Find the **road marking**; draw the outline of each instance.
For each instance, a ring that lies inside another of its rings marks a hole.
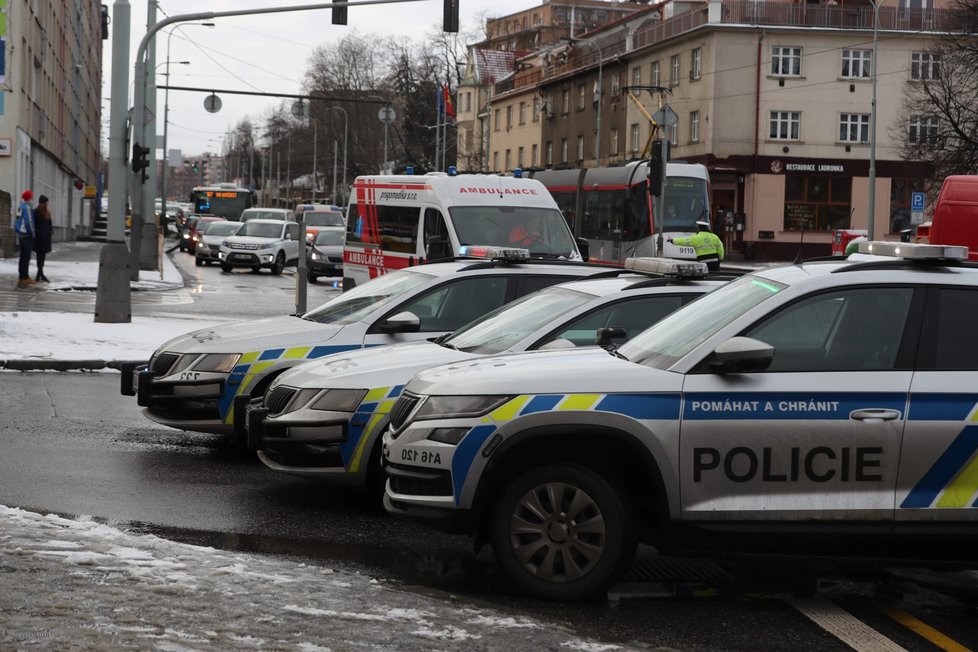
[[[837,638],[857,652],[906,652],[905,648],[870,627],[833,603],[826,600],[804,599],[788,600],[789,604],[820,627]]]
[[[883,611],[894,620],[904,626],[926,639],[941,649],[950,652],[972,652],[970,648],[965,647],[939,631],[908,613],[892,608],[884,607]]]

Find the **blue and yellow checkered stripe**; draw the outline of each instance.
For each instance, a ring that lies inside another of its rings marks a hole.
[[[271,367],[282,361],[288,360],[297,361],[309,360],[360,347],[353,345],[344,346],[312,346],[285,348],[279,348],[249,352],[242,355],[237,364],[230,373],[226,383],[224,395],[217,401],[221,417],[226,424],[233,424],[233,401],[235,396],[246,393],[256,379]]]
[[[340,451],[346,470],[351,473],[357,473],[364,462],[363,455],[366,445],[378,432],[403,389],[404,385],[370,388],[350,421],[346,440],[340,445]]]

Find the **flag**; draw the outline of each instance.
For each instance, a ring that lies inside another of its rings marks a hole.
[[[445,114],[445,103],[444,101],[445,97],[443,89],[436,89],[436,120],[438,124],[441,124],[443,117]]]
[[[455,118],[456,114],[452,101],[450,91],[447,85],[443,85],[442,94],[443,92],[443,102],[445,109],[445,113],[448,117]]]

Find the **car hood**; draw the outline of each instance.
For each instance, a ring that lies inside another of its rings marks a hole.
[[[479,356],[441,346],[431,342],[423,341],[374,347],[335,354],[294,367],[279,378],[277,383],[300,388],[372,388],[382,386],[395,386],[405,384],[418,372],[438,365],[475,359]]]
[[[341,256],[343,251],[343,245],[330,245],[326,246],[322,245],[317,245],[312,248],[317,252],[322,255],[337,256]]]
[[[494,395],[643,392],[676,391],[681,385],[682,375],[650,368],[624,360],[599,347],[585,347],[571,350],[557,351],[541,351],[486,357],[466,362],[444,365],[419,373],[406,387],[407,391],[424,395]]]
[[[279,316],[270,318],[230,323],[190,332],[166,342],[159,350],[177,353],[243,353],[276,349],[319,345],[329,340],[342,330],[343,326],[324,324],[289,316]]]
[[[251,244],[272,244],[281,241],[282,239],[278,237],[271,238],[267,237],[247,236],[234,236],[226,238],[230,245],[231,243]]]

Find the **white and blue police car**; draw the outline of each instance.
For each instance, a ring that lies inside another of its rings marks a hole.
[[[860,555],[975,564],[978,540],[978,347],[974,347],[974,324],[978,322],[978,269],[963,247],[866,242],[856,256],[760,270],[733,281],[674,312],[612,352],[597,348],[491,357],[433,368],[412,378],[391,410],[383,455],[388,478],[384,502],[389,511],[468,533],[491,544],[503,572],[521,589],[538,596],[562,600],[582,598],[607,588],[629,563],[638,541],[654,544],[660,551],[731,551]]]

